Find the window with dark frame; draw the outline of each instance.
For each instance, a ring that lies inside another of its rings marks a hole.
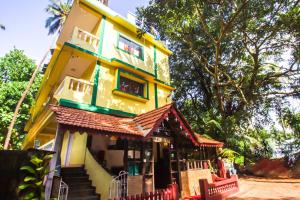
[[[120,76],[120,90],[127,93],[138,96],[143,97],[144,97],[144,84],[127,78],[122,76]]]
[[[139,59],[143,59],[143,47],[140,45],[136,44],[136,43],[129,40],[122,36],[119,36],[118,47],[118,48],[127,52],[139,58]]]

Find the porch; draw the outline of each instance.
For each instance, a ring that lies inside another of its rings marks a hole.
[[[173,104],[166,106],[132,118],[122,118],[98,113],[94,113],[60,106],[53,106],[52,109],[56,114],[56,118],[59,124],[56,136],[56,143],[54,147],[58,153],[54,167],[75,167],[84,166],[92,185],[96,187],[96,192],[100,194],[102,199],[111,199],[145,193],[154,193],[159,190],[167,188],[170,184],[177,184],[181,197],[190,196],[196,194],[200,194],[199,179],[207,179],[211,182],[211,172],[212,164],[209,159],[216,160],[216,148],[220,147],[224,144],[211,140],[203,143],[201,136],[197,136],[191,130],[184,118],[177,110]],[[122,171],[126,173],[123,179],[126,179],[123,185],[118,184],[123,181],[122,177],[118,177]],[[117,187],[112,186],[115,179],[118,182]]]

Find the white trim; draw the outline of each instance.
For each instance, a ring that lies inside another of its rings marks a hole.
[[[65,161],[64,166],[66,166],[64,167],[69,166],[70,160],[72,149],[73,142],[74,138],[74,134],[69,133],[68,138],[68,143],[66,153]]]

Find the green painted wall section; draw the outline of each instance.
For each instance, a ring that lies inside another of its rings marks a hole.
[[[159,107],[158,102],[158,94],[157,89],[157,85],[155,82],[154,87],[155,101],[155,108],[158,108]]]
[[[96,106],[85,104],[78,103],[70,100],[64,99],[60,99],[59,104],[59,105],[68,107],[73,108],[84,110],[92,112],[96,112],[98,113],[114,115],[126,117],[132,117],[136,116],[136,114],[125,112],[123,111],[106,108],[104,107]]]
[[[100,61],[97,61],[96,65],[95,74],[94,80],[93,91],[92,96],[91,105],[94,105],[95,107],[97,99],[98,88],[99,82],[100,66]]]

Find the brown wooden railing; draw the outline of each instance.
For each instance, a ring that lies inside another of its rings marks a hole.
[[[159,190],[158,190],[154,192],[147,193],[128,196],[125,198],[116,198],[112,200],[179,200],[178,189],[178,188],[177,184],[170,184],[167,189]]]
[[[209,169],[210,164],[210,160],[194,160],[190,161],[186,161],[186,169],[189,170],[204,169]]]
[[[208,179],[200,179],[200,187],[201,195],[202,199],[207,200],[219,200],[224,198],[239,191],[238,180],[237,176],[236,175],[232,175],[230,179],[219,181],[209,184],[207,180]]]

